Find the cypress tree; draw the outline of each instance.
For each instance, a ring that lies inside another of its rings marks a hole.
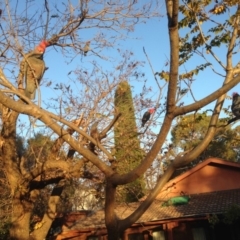
[[[116,164],[118,172],[123,174],[128,172],[138,165],[142,160],[144,156],[144,152],[140,147],[140,141],[138,137],[137,130],[136,121],[134,112],[134,108],[132,96],[131,89],[127,81],[122,81],[118,86],[115,93],[115,99],[114,103],[116,108],[121,114],[120,118],[114,127],[115,152]],[[145,186],[143,177],[142,177],[133,182],[119,187],[118,190],[117,200],[121,202],[132,202],[136,201],[144,195],[144,190]]]

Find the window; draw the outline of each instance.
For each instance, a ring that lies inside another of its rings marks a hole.
[[[153,231],[152,234],[153,240],[165,240],[165,236],[164,231],[159,230],[157,231]]]
[[[203,228],[192,228],[193,239],[196,240],[206,240],[205,232]]]

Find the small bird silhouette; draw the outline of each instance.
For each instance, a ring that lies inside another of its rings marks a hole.
[[[232,104],[231,108],[232,112],[235,117],[229,120],[228,123],[229,124],[236,121],[236,120],[240,119],[240,97],[238,93],[234,92],[233,91],[232,98]]]
[[[231,108],[232,112],[236,117],[240,117],[240,97],[238,93],[234,92],[232,95],[232,104]]]
[[[39,85],[42,78],[46,69],[45,67],[45,63],[43,59],[43,55],[47,46],[48,46],[48,42],[44,41],[42,41],[34,50],[24,56],[24,58],[21,64],[21,68],[20,70],[22,75],[25,80],[25,94],[28,98],[33,99],[35,98],[36,88],[37,90],[37,84]]]
[[[87,41],[83,49],[84,55],[85,57],[90,49],[90,41]]]
[[[151,114],[155,112],[156,109],[154,108],[152,108],[150,109],[144,113],[143,117],[142,118],[142,123],[141,127],[145,127],[144,126],[146,123],[150,118]]]

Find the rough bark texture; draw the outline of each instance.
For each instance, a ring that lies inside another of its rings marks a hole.
[[[105,208],[105,221],[108,233],[108,239],[111,240],[116,239],[120,239],[121,231],[119,227],[119,220],[116,215],[115,212],[115,202],[116,190],[116,186],[112,185],[112,183],[107,181],[106,185],[106,189]]]
[[[179,80],[179,29],[178,22],[179,0],[165,0],[168,19],[168,27],[170,47],[170,60],[169,81],[165,84],[168,85],[166,107],[166,113],[159,131],[149,152],[135,165],[128,171],[116,171],[115,166],[110,164],[116,160],[113,155],[101,142],[107,135],[107,133],[119,119],[120,114],[116,114],[107,127],[100,132],[98,124],[94,124],[93,118],[85,119],[89,124],[81,128],[81,121],[72,122],[63,118],[61,102],[59,107],[61,114],[57,115],[44,109],[30,101],[23,93],[23,84],[20,78],[18,84],[20,89],[16,89],[5,76],[2,69],[0,69],[0,83],[2,87],[0,93],[0,109],[2,117],[2,129],[0,139],[1,158],[4,166],[4,171],[11,189],[11,196],[13,203],[11,232],[11,238],[15,240],[44,239],[56,215],[56,207],[65,184],[65,179],[85,177],[84,172],[84,161],[88,161],[104,175],[106,186],[105,220],[108,232],[108,240],[114,240],[119,239],[124,230],[132,225],[148,208],[164,185],[170,178],[176,168],[187,164],[196,158],[208,145],[216,133],[216,126],[226,93],[240,82],[240,68],[233,69],[232,58],[233,50],[239,37],[239,23],[240,17],[236,14],[232,27],[233,31],[229,38],[226,67],[221,61],[217,61],[226,73],[222,87],[200,100],[186,106],[176,106],[176,99]],[[214,101],[216,103],[207,132],[202,141],[197,147],[177,156],[174,162],[157,182],[155,187],[141,204],[138,209],[125,219],[118,219],[114,211],[116,202],[116,191],[119,186],[131,183],[140,178],[151,165],[165,142],[174,120],[177,116],[198,110]],[[16,130],[18,114],[25,114],[41,122],[51,131],[58,136],[47,159],[42,162],[35,158],[36,165],[30,169],[24,168],[24,157],[18,155]],[[74,9],[70,6],[69,17],[64,16],[62,19],[66,21],[57,34],[47,39],[49,46],[66,47],[72,50],[74,57],[83,50],[81,40],[76,40],[80,34],[76,32],[85,19],[90,19],[89,23],[94,23],[87,8],[89,0],[81,4],[76,15],[70,13]],[[131,3],[119,11],[120,5],[113,13],[110,8],[116,4],[107,4],[107,7],[92,16],[93,19],[99,19],[99,27],[106,27],[111,29],[116,22],[120,30],[131,18],[139,20],[139,12],[132,16],[127,17],[125,22],[121,22],[119,17],[124,18],[127,11],[133,8],[135,3]],[[29,230],[31,216],[34,204],[39,195],[39,191],[49,185],[54,184],[46,212],[41,220],[32,230],[31,235]],[[7,36],[3,35],[5,41],[8,36],[15,39],[5,45],[7,51],[10,46],[15,53],[22,52],[17,43],[18,39],[10,20],[11,30]],[[97,105],[100,100],[108,94],[111,96],[117,84],[113,84],[107,93],[102,86],[95,92],[102,91],[95,103],[91,102],[88,106]],[[65,158],[61,158],[59,152],[64,143],[69,146],[69,151]],[[50,17],[47,1],[45,1],[45,12],[48,17],[45,30],[44,37],[48,35],[48,25]],[[102,38],[99,42],[99,47],[103,47],[104,43],[109,46],[107,40],[99,34],[94,43],[98,44],[97,39]],[[109,18],[109,14],[116,15],[115,21],[110,20],[111,24],[101,25],[101,19],[105,22]],[[75,151],[82,157],[76,164],[72,159]],[[108,77],[113,75],[103,74],[106,80],[100,81],[99,85],[107,82],[105,86],[109,85]],[[74,95],[69,94],[70,103],[80,108],[74,101]],[[31,36],[25,36],[21,39],[32,39],[37,36],[34,30]],[[94,48],[90,48],[87,57],[95,51],[95,45],[91,44]],[[62,92],[65,99],[66,92],[71,92],[67,86]],[[131,105],[129,113],[134,120],[134,111]],[[133,63],[129,68],[132,76],[134,69]],[[89,73],[84,71],[82,76],[86,79]],[[129,146],[122,145],[119,149],[124,148],[127,152]],[[92,131],[87,132],[88,126],[93,126]],[[6,56],[0,55],[4,57],[15,54],[7,52]],[[100,70],[95,63],[96,73]],[[6,60],[6,70],[9,62],[12,60]],[[199,31],[203,41],[205,36]],[[113,101],[110,96],[106,101]],[[135,154],[126,161],[131,161]],[[135,130],[135,122],[131,127]],[[98,112],[90,113],[96,116]],[[134,23],[128,30],[133,29]],[[86,144],[91,145],[90,150]],[[206,42],[204,47],[209,47]],[[84,139],[83,143],[78,139]],[[71,136],[76,133],[77,137]],[[40,22],[43,23],[41,15]],[[140,144],[136,139],[135,143]],[[240,8],[238,3],[238,13]]]

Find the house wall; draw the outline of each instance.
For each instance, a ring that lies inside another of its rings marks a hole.
[[[217,159],[208,159],[192,169],[173,179],[167,183],[162,191],[157,198],[167,198],[181,195],[182,194],[195,194],[219,191],[235,189],[240,189],[240,164],[227,162]],[[128,240],[128,234],[135,233],[143,234],[144,238],[148,240],[152,239],[151,234],[154,228],[163,229],[166,234],[166,240],[193,240],[192,228],[203,228],[208,231],[206,236],[209,235],[206,239],[208,240],[213,239],[220,239],[218,235],[215,235],[219,238],[211,237],[210,232],[215,237],[213,229],[208,229],[208,221],[202,219],[198,221],[193,216],[193,219],[188,219],[188,223],[186,219],[179,221],[177,219],[168,221],[170,222],[151,222],[151,224],[146,224],[135,225],[125,231],[124,240]],[[79,213],[73,217],[72,214],[69,218],[65,219],[65,225],[63,225],[62,230],[67,230],[55,238],[58,240],[63,239],[82,240],[86,240],[88,235],[89,236],[93,234],[99,236],[99,239],[106,239],[106,235],[107,233],[105,228],[100,230],[94,229],[80,229],[76,231],[68,229],[75,221],[80,219],[83,220],[88,215],[80,214]],[[239,238],[235,238],[240,240],[240,231],[236,233]],[[228,232],[228,236],[232,233]],[[224,240],[228,238],[220,238]]]
[[[240,188],[240,168],[233,167],[231,166],[221,165],[214,163],[209,163],[209,164],[197,169],[196,171],[189,171],[186,175],[185,173],[175,178],[176,181],[172,180],[166,185],[157,198],[167,197],[171,197],[178,196],[182,194],[194,194],[225,190],[236,189]]]
[[[172,229],[172,239],[177,240],[184,240],[182,239],[189,240],[194,240],[191,232],[191,229],[188,224],[184,223],[180,223],[178,227]]]

